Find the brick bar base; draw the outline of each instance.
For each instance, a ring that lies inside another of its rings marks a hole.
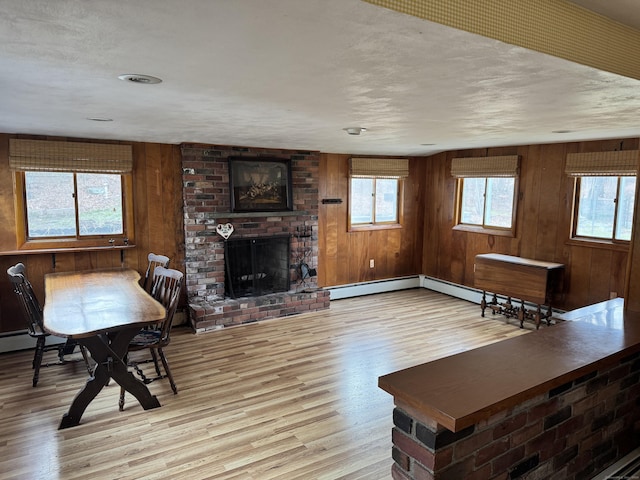
[[[492,479],[563,480],[588,479],[640,445],[640,355],[636,354],[609,369],[592,373],[500,413],[487,420],[456,433],[447,430],[405,406],[397,405],[394,412],[392,477],[397,480],[488,480]]]

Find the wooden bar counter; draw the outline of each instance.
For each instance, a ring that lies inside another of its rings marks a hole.
[[[639,378],[640,366],[640,314],[624,312],[621,298],[596,307],[581,309],[580,316],[545,329],[379,377],[379,387],[393,395],[396,406],[394,413],[394,469],[403,471],[399,478],[421,478],[423,468],[434,478],[492,478],[507,472],[545,468],[555,472],[566,467],[565,479],[575,478],[582,465],[592,462],[593,432],[597,430],[601,443],[609,442],[611,462],[625,453],[629,444],[640,440]],[[501,459],[510,451],[511,460],[497,460],[487,450],[489,444]],[[405,453],[409,460],[398,462],[399,452]],[[602,430],[606,427],[613,439],[605,439]],[[593,424],[594,420],[603,423],[598,430]],[[554,453],[566,459],[564,466]],[[618,410],[622,404],[627,410]]]

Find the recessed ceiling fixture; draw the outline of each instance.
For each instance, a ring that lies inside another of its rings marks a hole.
[[[141,84],[157,84],[162,82],[161,79],[153,76],[141,74],[122,74],[117,77],[121,80]]]
[[[110,122],[114,120],[110,118],[100,117],[88,117],[87,120],[99,122]]]
[[[349,127],[342,129],[344,130],[350,135],[359,135],[364,132],[368,130],[367,129],[363,127]]]
[[[551,132],[557,134],[572,133],[572,131],[570,130],[555,130]]]
[[[437,144],[432,143],[423,143],[419,145],[424,146],[433,146]]]

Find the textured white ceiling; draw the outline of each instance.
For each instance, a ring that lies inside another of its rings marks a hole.
[[[358,154],[419,155],[450,149],[640,136],[640,85],[638,81],[502,43],[377,7],[359,0],[1,0],[0,11],[0,132],[168,143],[188,142],[312,150]],[[640,22],[640,1],[578,0],[574,2],[626,23]],[[118,74],[150,74],[164,79],[159,85],[138,85],[118,80]],[[349,136],[344,127],[363,126],[369,130],[359,136]],[[87,120],[96,117],[113,119],[109,123]]]

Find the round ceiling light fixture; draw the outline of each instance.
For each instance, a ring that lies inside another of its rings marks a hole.
[[[342,129],[344,130],[350,135],[359,135],[364,132],[368,130],[367,129],[363,127],[349,127]]]
[[[157,84],[163,82],[160,78],[148,75],[140,74],[123,74],[118,76],[119,79],[125,81],[133,83],[142,84]]]

